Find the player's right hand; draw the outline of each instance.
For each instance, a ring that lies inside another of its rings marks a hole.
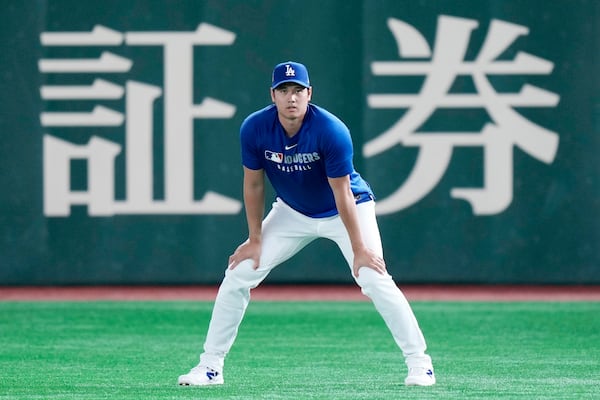
[[[259,265],[260,261],[261,247],[261,243],[248,240],[239,246],[238,246],[234,253],[229,257],[228,266],[229,269],[233,269],[241,262],[245,260],[251,259],[253,262],[252,269],[257,269]]]

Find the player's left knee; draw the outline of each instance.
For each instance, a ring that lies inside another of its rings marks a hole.
[[[359,276],[355,278],[356,282],[364,291],[382,284],[389,284],[392,280],[390,274],[382,274],[370,268],[366,267],[359,268]]]

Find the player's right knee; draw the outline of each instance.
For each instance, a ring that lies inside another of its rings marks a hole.
[[[227,282],[227,284],[242,288],[254,288],[265,278],[266,274],[262,271],[258,271],[253,268],[254,264],[254,260],[248,259],[239,263],[235,268],[226,270],[224,283]]]

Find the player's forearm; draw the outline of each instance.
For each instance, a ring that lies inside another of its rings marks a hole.
[[[350,189],[349,178],[328,178],[333,191],[337,209],[341,219],[348,233],[352,248],[355,252],[365,247],[358,221],[358,216],[354,197]]]
[[[245,208],[248,227],[248,233],[250,241],[255,241],[257,242],[261,240],[262,232],[262,221],[264,214],[263,212],[264,208],[264,193],[261,195],[257,193],[253,193],[245,197]]]
[[[244,183],[244,201],[246,216],[248,227],[249,241],[260,242],[262,234],[262,221],[264,214],[264,200],[265,196],[264,189],[264,182],[245,180]]]
[[[351,193],[338,202],[336,199],[336,203],[340,217],[348,233],[352,248],[354,252],[364,248],[365,246],[360,229],[355,201]]]

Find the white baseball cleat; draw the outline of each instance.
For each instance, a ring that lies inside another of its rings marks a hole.
[[[211,368],[202,365],[198,365],[191,369],[189,373],[179,376],[178,380],[178,384],[184,386],[198,386],[219,385],[224,383],[224,381],[222,373]]]
[[[405,380],[405,385],[410,386],[430,386],[435,384],[436,380],[434,372],[432,367],[414,367],[409,369],[408,375]]]

